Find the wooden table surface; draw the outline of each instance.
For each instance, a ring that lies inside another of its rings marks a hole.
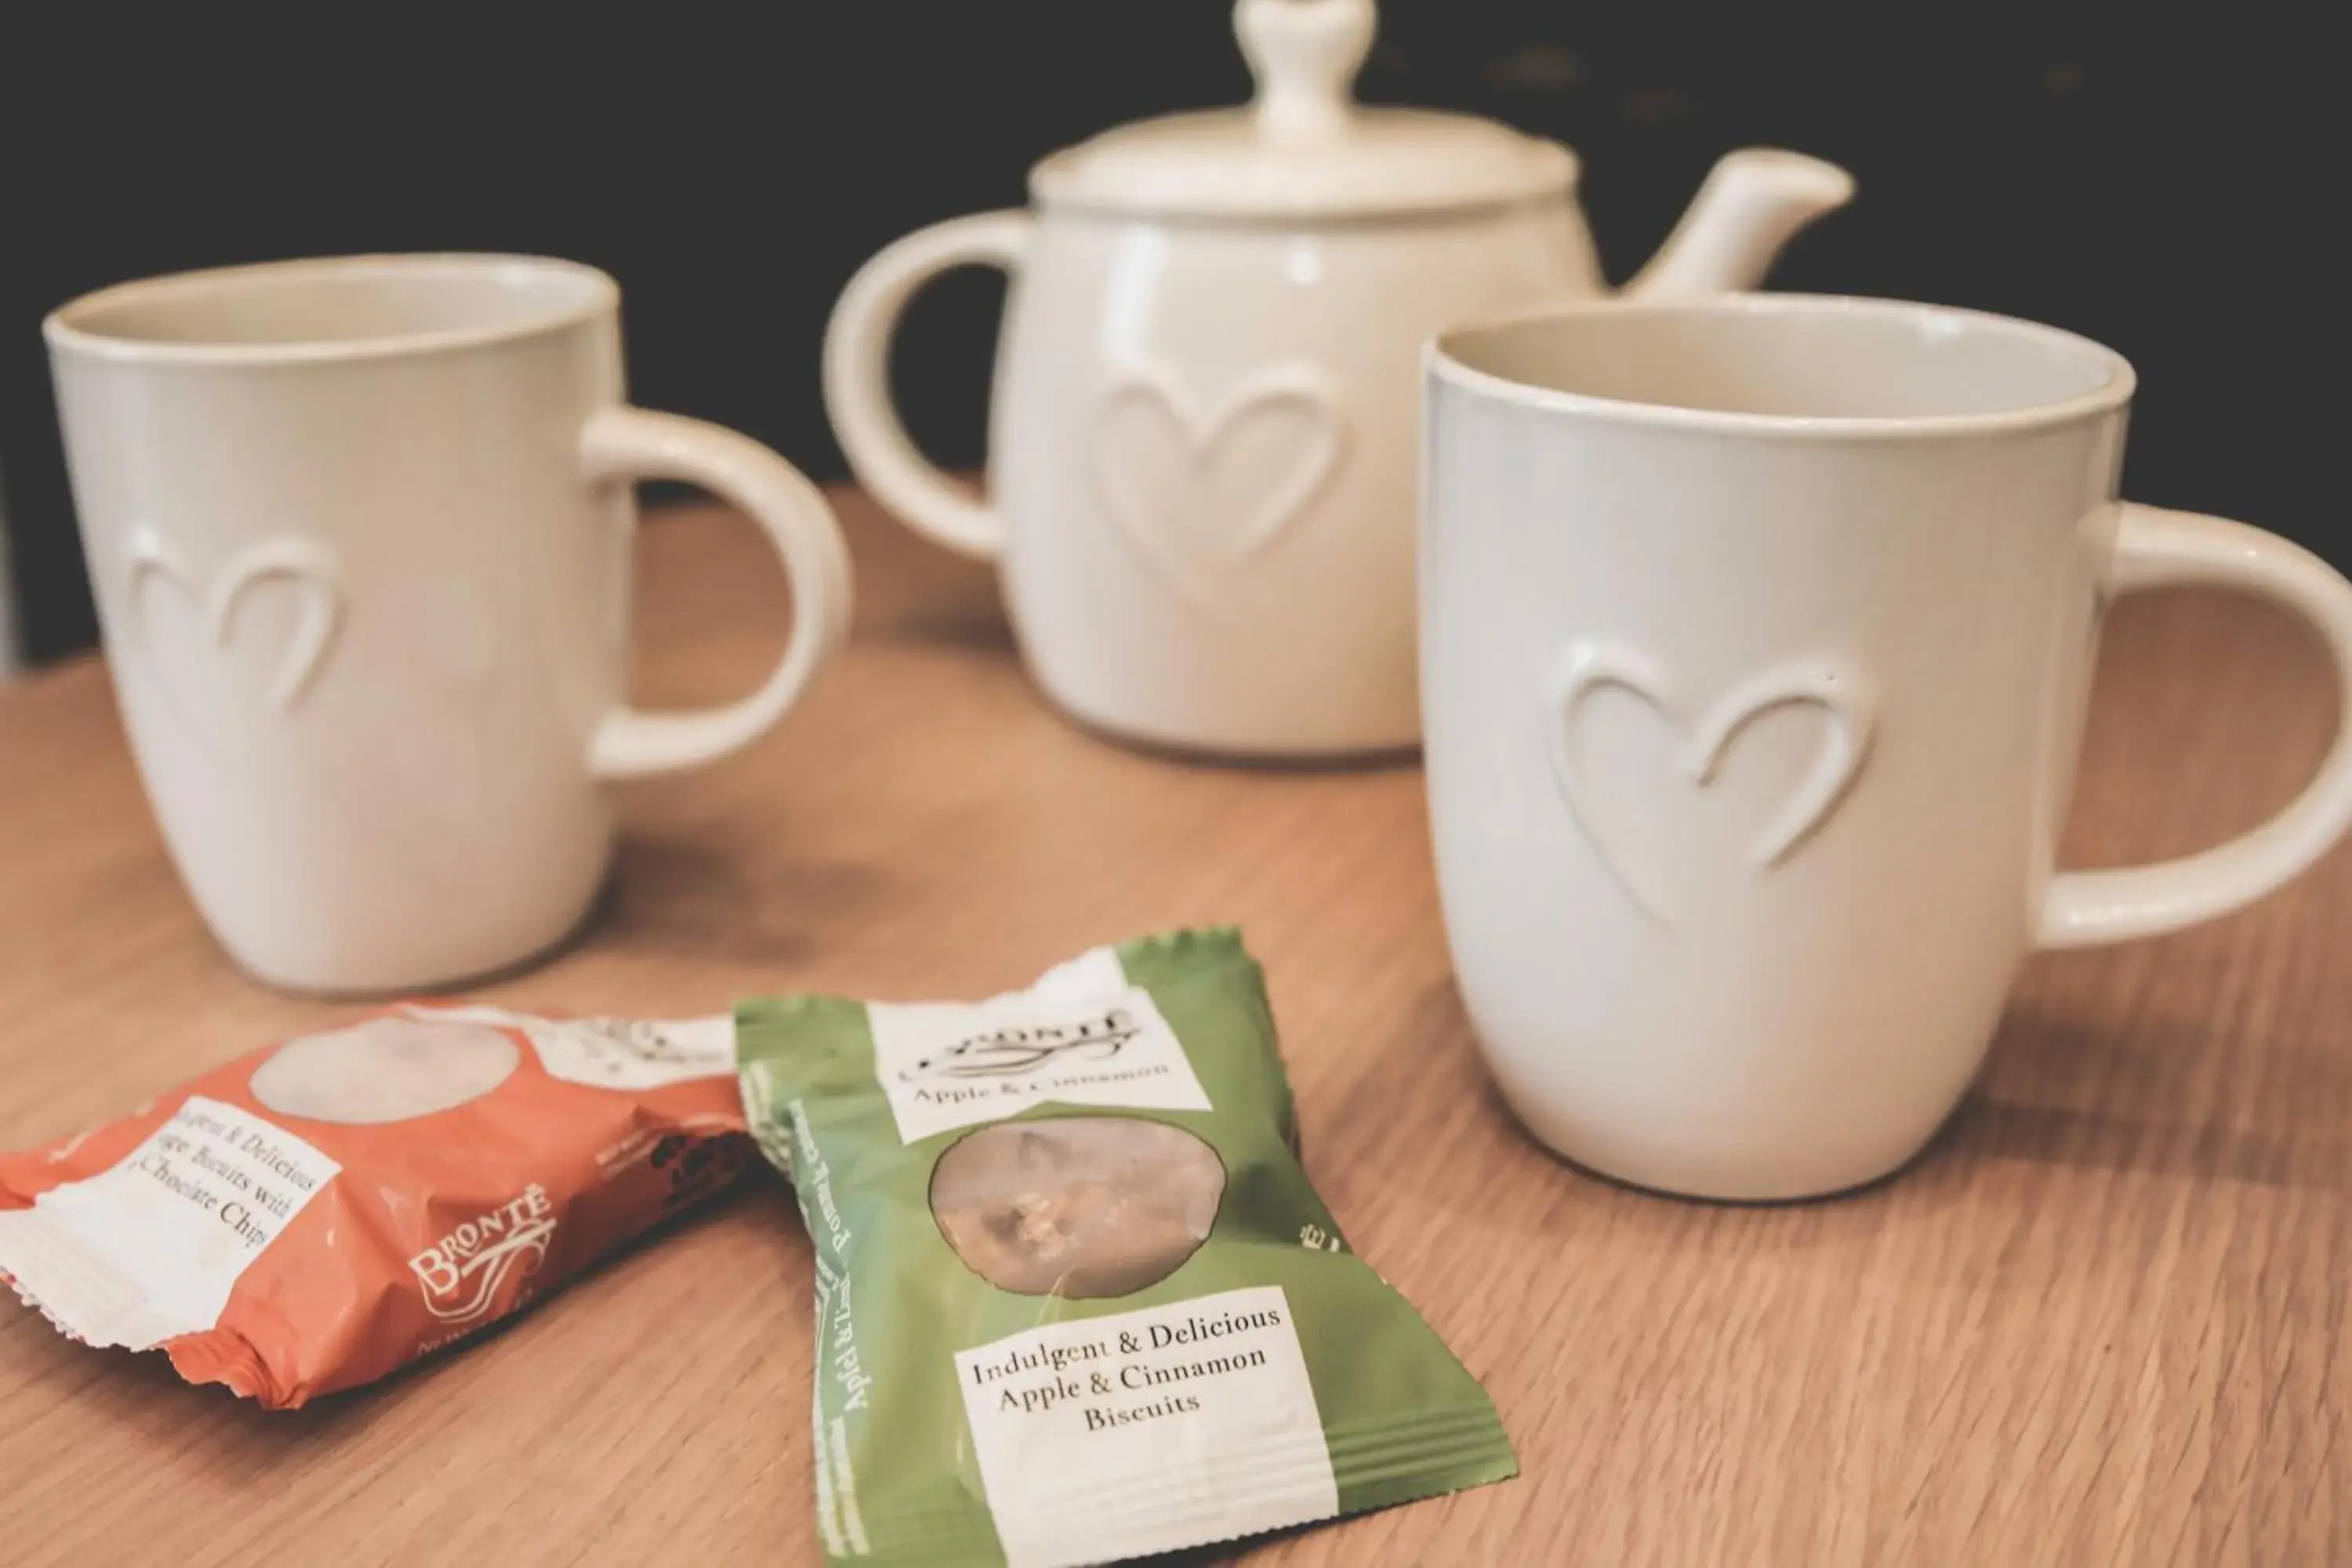
[[[2032,963],[1979,1085],[1929,1153],[1891,1184],[1832,1204],[1749,1210],[1685,1204],[1619,1191],[1549,1160],[1513,1129],[1485,1084],[1442,943],[1416,771],[1246,771],[1150,760],[1072,730],[1024,681],[987,574],[920,547],[844,494],[861,582],[857,637],[805,706],[752,754],[691,777],[631,788],[608,907],[572,952],[489,994],[520,1007],[657,1015],[719,1009],[740,994],[809,987],[884,997],[986,994],[1094,942],[1186,922],[1239,921],[1269,971],[1315,1177],[1362,1253],[1405,1293],[1492,1391],[1523,1460],[1518,1480],[1265,1543],[1253,1559],[1280,1563],[1784,1564],[2352,1563],[2352,861],[2341,854],[2286,895],[2187,936]],[[0,1563],[32,1565],[782,1563],[816,1560],[808,1440],[811,1257],[787,1189],[764,1179],[681,1230],[616,1260],[508,1328],[375,1387],[279,1415],[177,1382],[163,1360],[67,1344],[28,1311],[0,1310]],[[100,664],[83,660],[0,692],[0,1147],[19,1147],[110,1116],[210,1063],[348,1011],[263,992],[233,971],[199,926],[145,812]],[[2296,628],[2239,602],[2189,596],[2127,605],[2112,629],[2067,858],[2104,865],[2190,848],[2249,823],[2289,796],[2320,753],[2334,710],[2316,653]],[[645,530],[640,696],[678,702],[741,689],[773,649],[786,595],[746,528],[708,509],[659,516]]]

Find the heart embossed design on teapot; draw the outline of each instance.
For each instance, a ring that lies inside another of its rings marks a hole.
[[[1196,609],[1215,616],[1232,602],[1227,588],[1233,576],[1272,552],[1311,508],[1345,453],[1348,425],[1335,394],[1311,366],[1272,366],[1204,410],[1171,374],[1156,367],[1137,367],[1103,402],[1094,448],[1106,505],[1146,566]]]

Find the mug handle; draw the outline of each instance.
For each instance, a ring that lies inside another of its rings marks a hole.
[[[2305,618],[2326,641],[2336,677],[2339,718],[2332,748],[2302,794],[2269,820],[2227,843],[2185,857],[2142,867],[2061,873],[2048,888],[2037,942],[2042,950],[2084,947],[2167,932],[2226,914],[2268,894],[2307,869],[2336,843],[2352,823],[2352,584],[2315,555],[2275,535],[2236,521],[2143,506],[2125,506],[2107,581],[2114,595],[2191,583],[2224,586],[2275,602]]]
[[[734,503],[760,525],[784,563],[793,601],[793,625],[782,657],[762,685],[750,696],[715,708],[672,713],[646,713],[620,705],[599,721],[591,743],[590,771],[599,779],[624,779],[672,772],[717,760],[747,745],[781,720],[845,638],[853,599],[849,560],[835,515],[818,488],[782,458],[741,434],[698,420],[630,407],[614,407],[593,414],[583,427],[579,447],[585,475],[594,482],[655,479],[692,482]]]
[[[963,265],[994,265],[1012,272],[1026,249],[1033,221],[1025,212],[1006,210],[955,218],[909,234],[875,255],[852,279],[832,311],[824,351],[824,385],[828,415],[849,465],[862,485],[907,523],[939,544],[967,556],[991,560],[1002,554],[1006,535],[995,507],[970,496],[919,454],[890,399],[888,353],[902,313],[915,294],[937,275]]]

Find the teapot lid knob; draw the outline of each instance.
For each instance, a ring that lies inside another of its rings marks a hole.
[[[1374,0],[1236,0],[1234,26],[1255,81],[1255,114],[1265,132],[1280,137],[1328,135],[1344,129],[1351,110],[1353,83],[1370,51],[1376,26]]]
[[[1374,0],[1234,0],[1231,22],[1255,83],[1252,105],[1171,114],[1113,129],[1042,161],[1032,173],[1032,190],[1048,208],[1141,216],[1308,226],[1340,218],[1405,214],[1471,213],[1531,199],[1566,203],[1576,181],[1577,161],[1566,148],[1475,117],[1410,108],[1359,105],[1352,91],[1378,30]]]

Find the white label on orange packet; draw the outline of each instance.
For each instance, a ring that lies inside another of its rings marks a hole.
[[[341,1173],[337,1163],[288,1131],[235,1106],[193,1095],[125,1158],[100,1174],[43,1192],[30,1207],[0,1213],[0,1270],[67,1331],[94,1345],[148,1349],[175,1336],[213,1327],[244,1271],[312,1198]]]
[[[603,1017],[552,1021],[486,1006],[407,1008],[417,1018],[507,1025],[521,1031],[551,1077],[586,1087],[638,1092],[698,1079],[730,1078],[737,1072],[732,1015],[686,1019],[649,1020]]]

